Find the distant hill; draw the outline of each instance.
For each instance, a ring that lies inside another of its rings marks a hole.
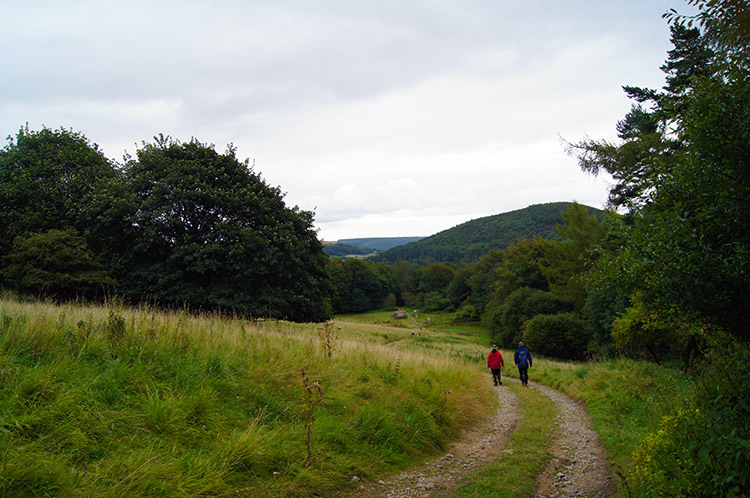
[[[539,204],[506,213],[475,219],[418,241],[392,248],[374,257],[374,261],[392,263],[401,259],[417,264],[425,264],[436,262],[474,261],[494,249],[503,249],[521,240],[537,236],[550,240],[558,238],[557,225],[563,222],[561,213],[569,208],[574,203],[566,202]],[[586,206],[590,213],[596,213],[600,218],[604,211]]]
[[[385,238],[363,238],[341,239],[337,242],[340,244],[345,244],[383,251],[409,243],[419,241],[425,237],[387,237]]]
[[[324,244],[323,251],[330,256],[337,257],[358,257],[378,253],[375,249],[365,247],[346,243],[337,242],[332,244]]]

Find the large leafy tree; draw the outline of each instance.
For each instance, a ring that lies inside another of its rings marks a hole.
[[[8,254],[15,237],[35,233],[42,233],[52,229],[64,230],[72,228],[83,234],[89,224],[84,211],[92,196],[103,183],[116,176],[116,170],[99,149],[80,133],[63,129],[55,130],[44,128],[39,131],[30,131],[27,126],[19,131],[16,137],[8,137],[8,143],[0,152],[0,235],[0,254]]]
[[[4,286],[27,292],[42,292],[60,297],[88,294],[102,286],[95,283],[100,277],[88,278],[81,273],[89,258],[92,268],[99,264],[99,252],[89,244],[94,237],[88,211],[92,197],[108,182],[117,176],[116,170],[95,144],[79,133],[63,129],[55,130],[44,128],[39,131],[30,131],[26,125],[15,137],[8,137],[8,143],[0,152],[0,261],[0,268],[7,267],[0,275]],[[112,286],[107,276],[99,282],[106,287]],[[48,265],[42,261],[45,250],[49,255]],[[74,252],[80,252],[80,258],[70,257]]]
[[[723,48],[741,46],[740,42],[715,44],[696,29],[674,26],[672,30],[675,49],[665,67],[668,84],[661,92],[626,87],[628,93],[651,107],[632,112],[625,120],[632,125],[621,127],[621,144],[587,141],[576,145],[582,169],[592,172],[603,170],[612,173],[617,182],[612,192],[611,202],[630,209],[622,228],[624,234],[616,266],[622,270],[611,277],[621,279],[642,292],[643,299],[654,309],[672,310],[675,305],[688,317],[697,314],[705,321],[746,339],[750,338],[750,74],[747,59],[735,57],[739,52],[733,48],[732,56]]]
[[[278,188],[270,187],[249,166],[247,161],[239,161],[231,145],[224,154],[194,139],[186,144],[160,135],[153,143],[146,143],[137,152],[137,156],[125,165],[126,189],[130,199],[129,221],[133,231],[128,252],[120,258],[117,273],[123,293],[135,300],[151,299],[164,304],[216,309],[231,309],[256,316],[284,318],[299,321],[321,321],[329,316],[326,256],[312,226],[313,213],[287,207]]]
[[[750,441],[746,378],[750,332],[750,50],[750,4],[745,0],[688,0],[700,10],[694,17],[671,17],[687,24],[686,28],[673,27],[673,34],[690,35],[694,42],[681,44],[685,51],[669,53],[668,78],[684,74],[677,87],[667,86],[663,92],[642,93],[644,107],[637,121],[634,115],[620,145],[589,141],[581,143],[581,166],[590,171],[611,171],[617,182],[614,199],[630,210],[616,229],[617,250],[600,258],[597,264],[599,278],[631,290],[631,306],[615,323],[615,334],[620,346],[638,350],[665,351],[684,341],[687,367],[696,334],[712,346],[702,367],[706,379],[678,412],[664,417],[662,429],[646,438],[636,456],[636,491],[643,496],[692,496],[723,497],[748,496],[750,489],[748,449]],[[701,71],[692,71],[707,52],[700,47],[709,47],[714,54]],[[690,22],[704,30],[691,30]]]
[[[396,292],[397,284],[393,272],[386,264],[357,259],[332,259],[329,263],[329,271],[333,288],[332,306],[335,313],[347,313],[368,311],[382,306],[388,296]]]
[[[593,214],[589,214],[588,210],[579,204],[573,204],[568,210],[562,213],[564,223],[557,228],[563,240],[551,242],[547,247],[546,254],[546,261],[542,267],[542,273],[548,278],[550,291],[575,305],[576,310],[581,310],[586,300],[583,275],[590,269],[595,259],[594,247],[602,240],[605,234],[605,225]]]

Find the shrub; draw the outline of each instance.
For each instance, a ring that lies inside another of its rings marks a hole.
[[[569,359],[585,359],[587,347],[591,337],[587,323],[574,313],[561,313],[548,315],[537,315],[528,322],[523,337],[529,348],[543,355]]]
[[[522,337],[527,322],[537,315],[544,314],[553,314],[571,311],[572,305],[550,292],[525,287],[515,291],[508,296],[498,310],[488,314],[489,326],[493,341],[504,347],[514,347]]]
[[[699,384],[692,399],[688,399],[682,408],[663,418],[659,430],[646,438],[634,455],[636,483],[642,496],[653,497],[687,496],[698,497],[737,497],[750,495],[750,390],[746,389],[750,382],[750,353],[747,346],[736,346],[734,351],[716,359]]]

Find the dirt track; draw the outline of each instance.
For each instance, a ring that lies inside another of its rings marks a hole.
[[[540,385],[533,385],[556,404],[560,413],[557,419],[558,429],[551,448],[553,457],[546,469],[537,479],[535,497],[542,498],[582,497],[595,498],[608,498],[614,495],[613,487],[608,473],[606,456],[595,432],[592,428],[590,418],[584,406],[563,394],[548,387]]]
[[[504,453],[512,459],[511,450],[504,450],[505,443],[518,422],[520,411],[515,394],[505,386],[496,389],[500,407],[494,415],[481,424],[466,431],[449,449],[444,455],[412,470],[390,479],[362,485],[352,496],[371,498],[377,497],[400,498],[445,497],[451,495],[451,491],[460,485],[463,478]],[[608,474],[605,454],[593,429],[585,408],[563,394],[548,387],[530,383],[531,388],[538,389],[558,406],[559,413],[557,424],[558,428],[551,449],[553,456],[544,472],[537,477],[535,496],[542,498],[585,497],[592,498],[608,498],[613,496],[613,487]],[[518,382],[507,378],[503,382]]]

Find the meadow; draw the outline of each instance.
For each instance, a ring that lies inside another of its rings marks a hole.
[[[86,306],[27,303],[5,299],[0,302],[0,495],[7,497],[36,496],[76,497],[83,496],[240,496],[277,497],[334,496],[355,490],[361,482],[385,477],[440,453],[466,426],[476,423],[496,408],[485,361],[489,338],[479,326],[453,324],[451,315],[434,315],[426,329],[416,329],[384,312],[338,317],[329,325],[246,320],[238,317],[118,306]],[[586,403],[625,494],[630,456],[643,437],[657,428],[661,413],[671,406],[691,381],[675,371],[626,360],[601,363],[565,363],[536,357],[530,380],[548,384]],[[516,497],[530,494],[535,474],[544,464],[553,413],[537,394],[521,395],[524,418],[510,442],[529,451],[528,463],[517,476],[497,471],[476,478],[480,489],[513,489]],[[507,366],[503,375],[516,376],[515,369]],[[512,351],[503,351],[506,361],[512,363]]]
[[[394,343],[413,340],[410,329],[337,320],[335,348],[329,357],[318,334],[319,324],[300,325],[274,321],[256,322],[216,315],[196,315],[183,311],[167,313],[145,308],[63,306],[5,301],[0,302],[0,495],[8,496],[329,496],[356,487],[356,479],[375,479],[440,451],[465,426],[477,421],[493,407],[481,401],[491,395],[481,371],[460,357],[393,348]]]

